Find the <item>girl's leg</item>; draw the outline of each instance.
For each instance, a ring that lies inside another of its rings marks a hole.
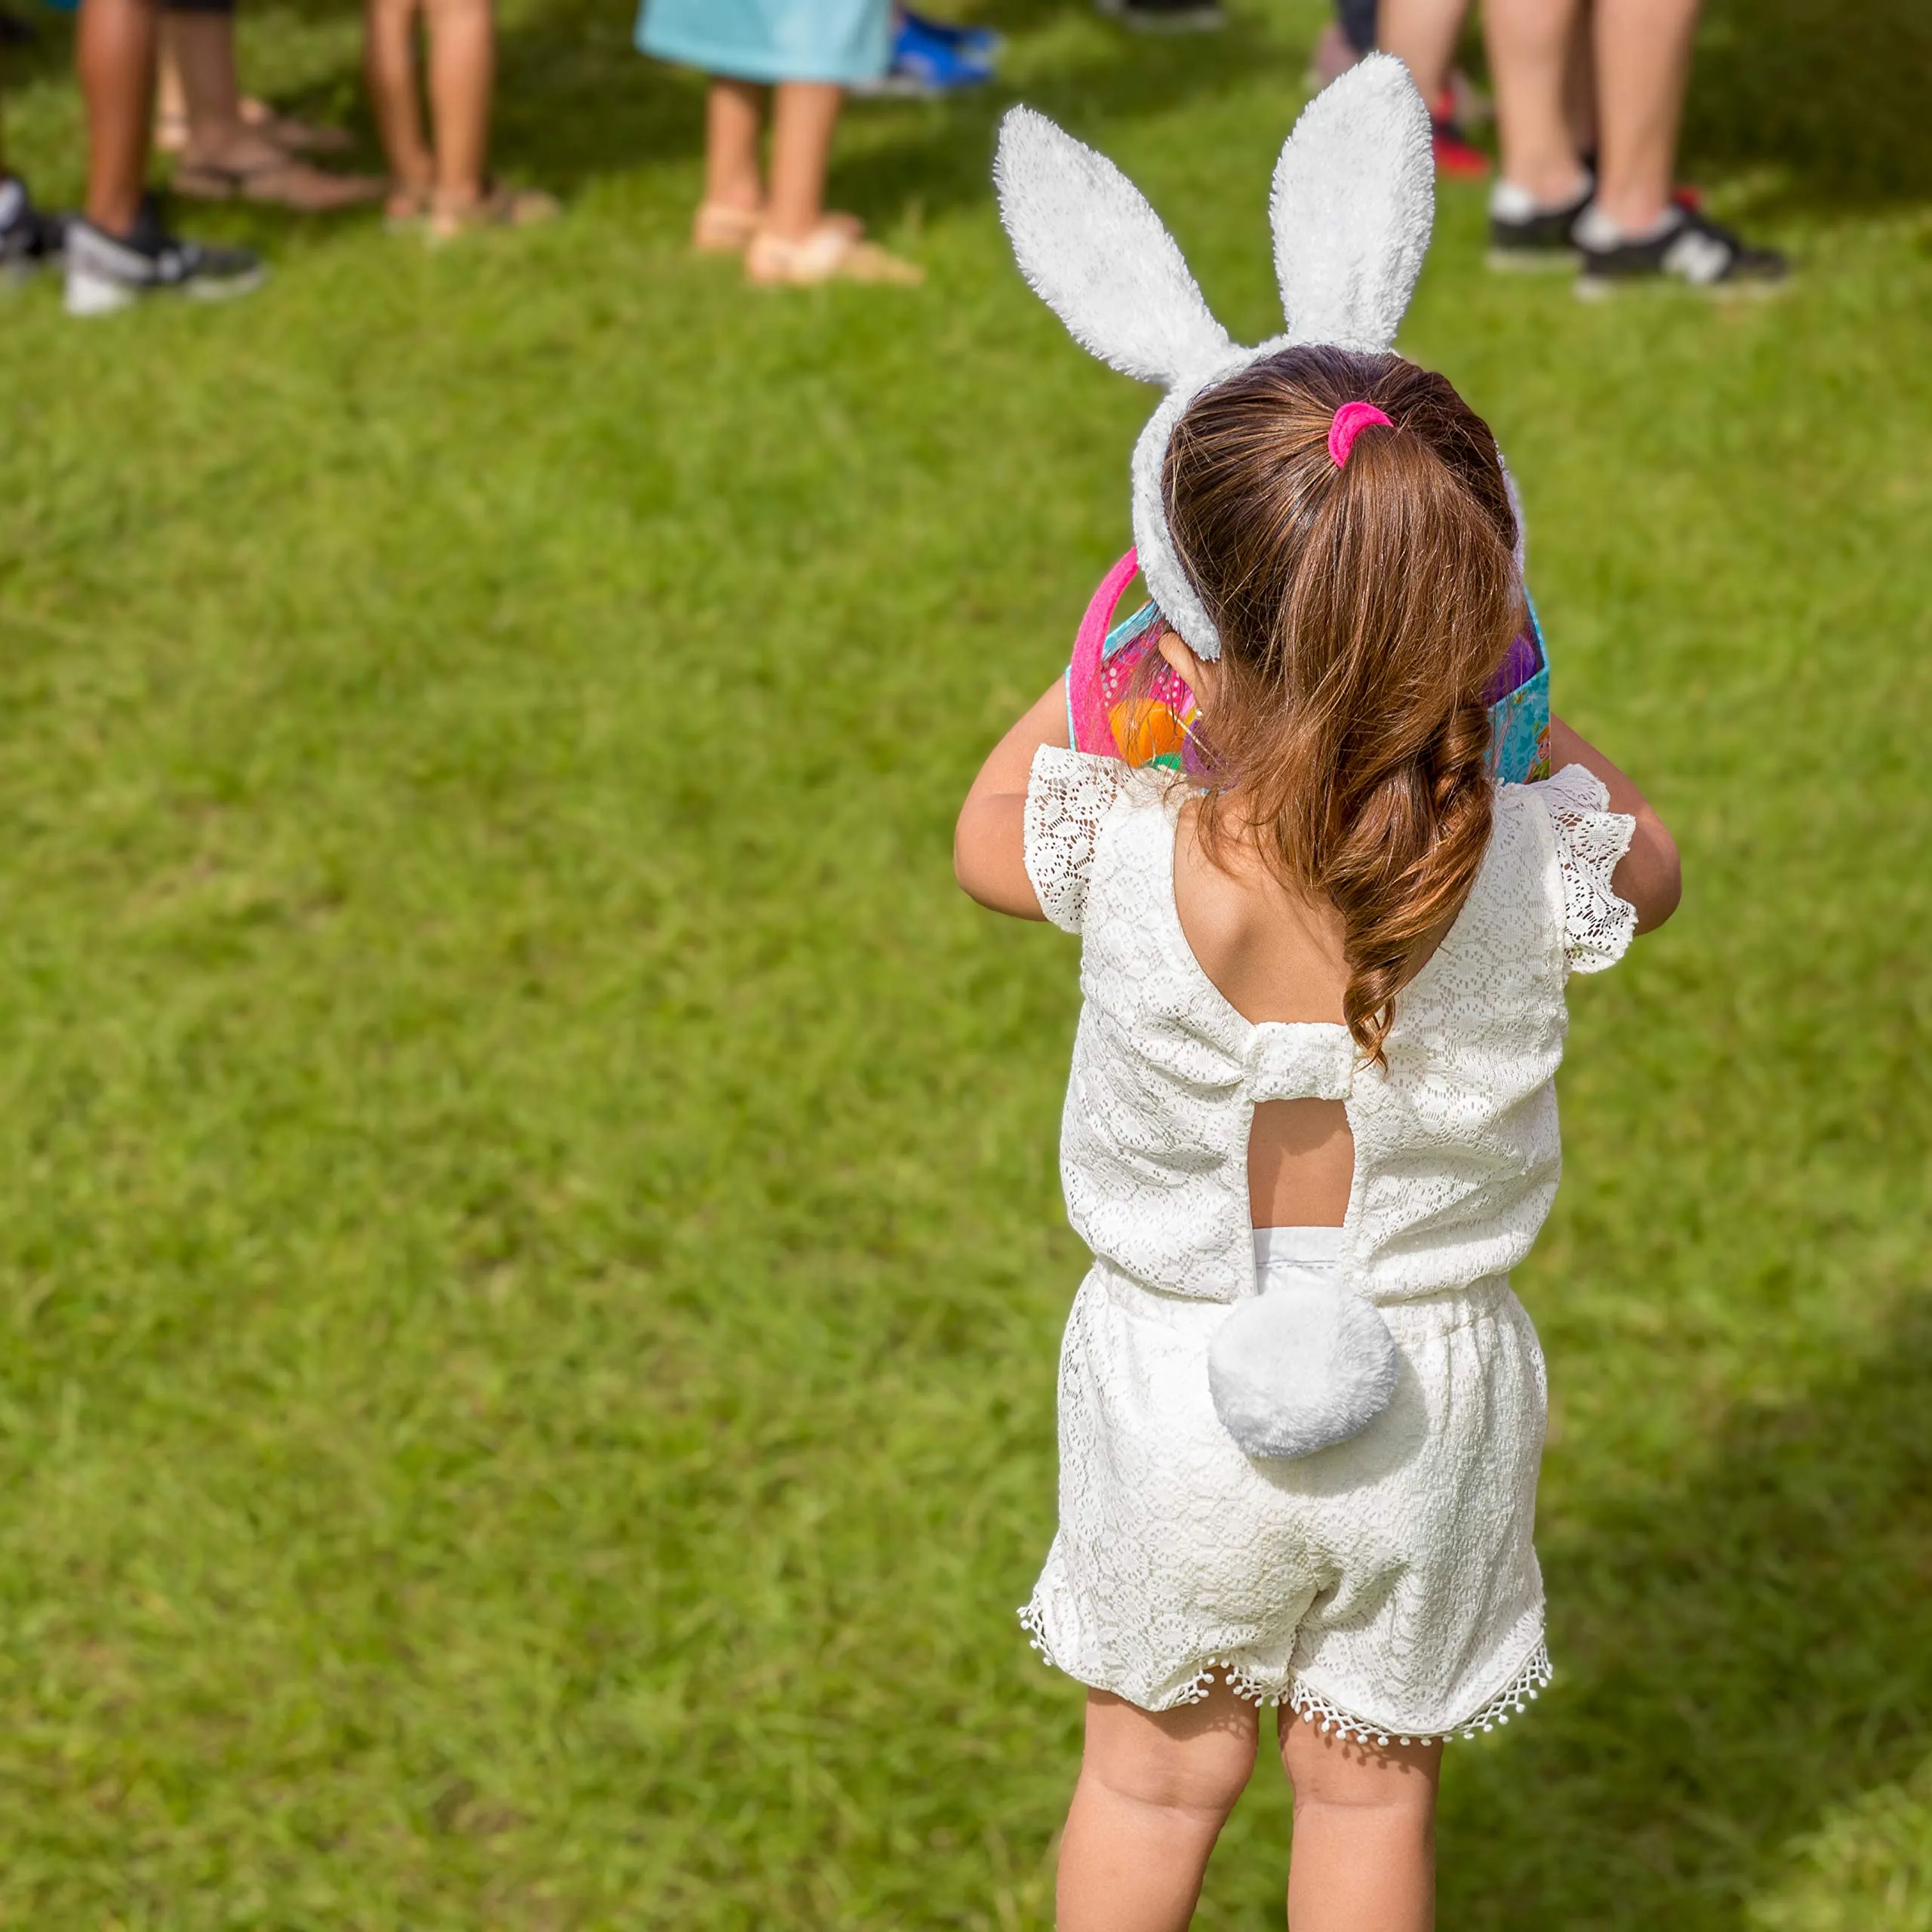
[[[1083,1761],[1059,1854],[1057,1932],[1184,1932],[1193,1912],[1208,1861],[1220,1829],[1252,1773],[1259,1730],[1257,1710],[1218,1682],[1204,1702],[1163,1713],[1151,1714],[1106,1693],[1089,1693]]]
[[[1574,200],[1583,170],[1567,106],[1580,11],[1577,0],[1485,0],[1485,41],[1496,92],[1503,179],[1548,207]]]
[[[1670,207],[1677,139],[1687,82],[1698,0],[1596,0],[1595,38],[1601,141],[1597,208],[1625,235],[1641,235],[1654,229]]]
[[[835,83],[785,82],[775,89],[771,158],[771,189],[765,220],[766,231],[783,242],[801,242],[819,226],[823,214],[823,195],[832,135],[842,103],[842,91]]]
[[[485,180],[494,63],[494,17],[491,0],[425,0],[429,38],[429,97],[433,119],[436,199],[439,209],[459,213],[481,199]]]
[[[365,60],[370,99],[393,184],[390,212],[397,215],[422,212],[432,184],[435,164],[426,137],[417,96],[414,40],[417,15],[417,0],[366,0]]]
[[[1434,1924],[1434,1817],[1442,1746],[1378,1746],[1349,1743],[1284,1709],[1281,1715],[1281,1753],[1294,1789],[1294,1841],[1287,1904],[1289,1932],[1431,1932]]]
[[[761,209],[764,199],[759,169],[759,147],[765,89],[755,84],[722,77],[712,78],[708,94],[705,205],[754,214]]]

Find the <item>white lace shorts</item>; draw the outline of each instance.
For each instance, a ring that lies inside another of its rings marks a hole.
[[[1400,1352],[1398,1386],[1388,1407],[1357,1437],[1309,1457],[1279,1463],[1249,1460],[1220,1423],[1208,1389],[1208,1345],[1232,1305],[1155,1293],[1097,1262],[1079,1289],[1065,1335],[1059,1386],[1060,1528],[1023,1621],[1050,1664],[1151,1711],[1198,1700],[1220,1673],[1240,1693],[1379,1740],[1438,1738],[1504,1723],[1548,1678],[1541,1582],[1533,1543],[1535,1490],[1545,1425],[1544,1364],[1531,1320],[1503,1277],[1446,1294],[1379,1304]],[[1269,1266],[1321,1266],[1333,1255],[1336,1230],[1272,1229],[1260,1251]]]

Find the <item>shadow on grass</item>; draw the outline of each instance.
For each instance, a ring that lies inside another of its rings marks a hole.
[[[1932,1743],[1932,1295],[1921,1291],[1894,1324],[1885,1346],[1791,1404],[1740,1412],[1721,1432],[1712,1461],[1672,1492],[1641,1494],[1553,1538],[1546,1552],[1562,1681],[1503,1751],[1469,1754],[1451,1777],[1444,1873],[1444,1923],[1471,1927],[1743,1927],[1747,1900],[1776,1875],[1789,1840],[1850,1795],[1909,1773]],[[1456,1837],[1482,1840],[1481,1895],[1458,1894]]]

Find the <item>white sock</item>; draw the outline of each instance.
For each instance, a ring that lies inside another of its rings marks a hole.
[[[0,229],[12,226],[27,205],[27,198],[23,185],[16,177],[0,177]]]
[[[1559,212],[1573,208],[1593,189],[1594,180],[1588,169],[1580,169],[1571,189],[1555,201],[1542,199],[1512,181],[1499,177],[1490,193],[1489,212],[1494,218],[1507,222],[1521,223],[1541,214]]]
[[[1580,218],[1574,231],[1576,241],[1586,248],[1601,251],[1625,245],[1641,245],[1657,241],[1681,226],[1684,219],[1684,210],[1672,204],[1651,224],[1640,232],[1626,232],[1605,215],[1594,202]]]

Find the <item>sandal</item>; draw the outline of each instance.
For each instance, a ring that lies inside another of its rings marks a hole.
[[[745,254],[746,279],[765,286],[813,286],[835,279],[875,285],[915,285],[924,281],[924,269],[866,239],[849,224],[851,218],[827,217],[802,240],[789,242],[761,229],[752,239]]]
[[[445,243],[472,230],[494,227],[522,227],[552,220],[560,212],[560,205],[554,197],[540,191],[518,189],[488,183],[475,199],[453,205],[439,197],[432,197],[425,233],[432,244]]]
[[[216,202],[235,200],[315,214],[335,212],[374,200],[383,192],[383,183],[371,178],[333,174],[285,154],[240,167],[228,167],[211,162],[179,162],[169,183],[173,192],[185,198]]]

